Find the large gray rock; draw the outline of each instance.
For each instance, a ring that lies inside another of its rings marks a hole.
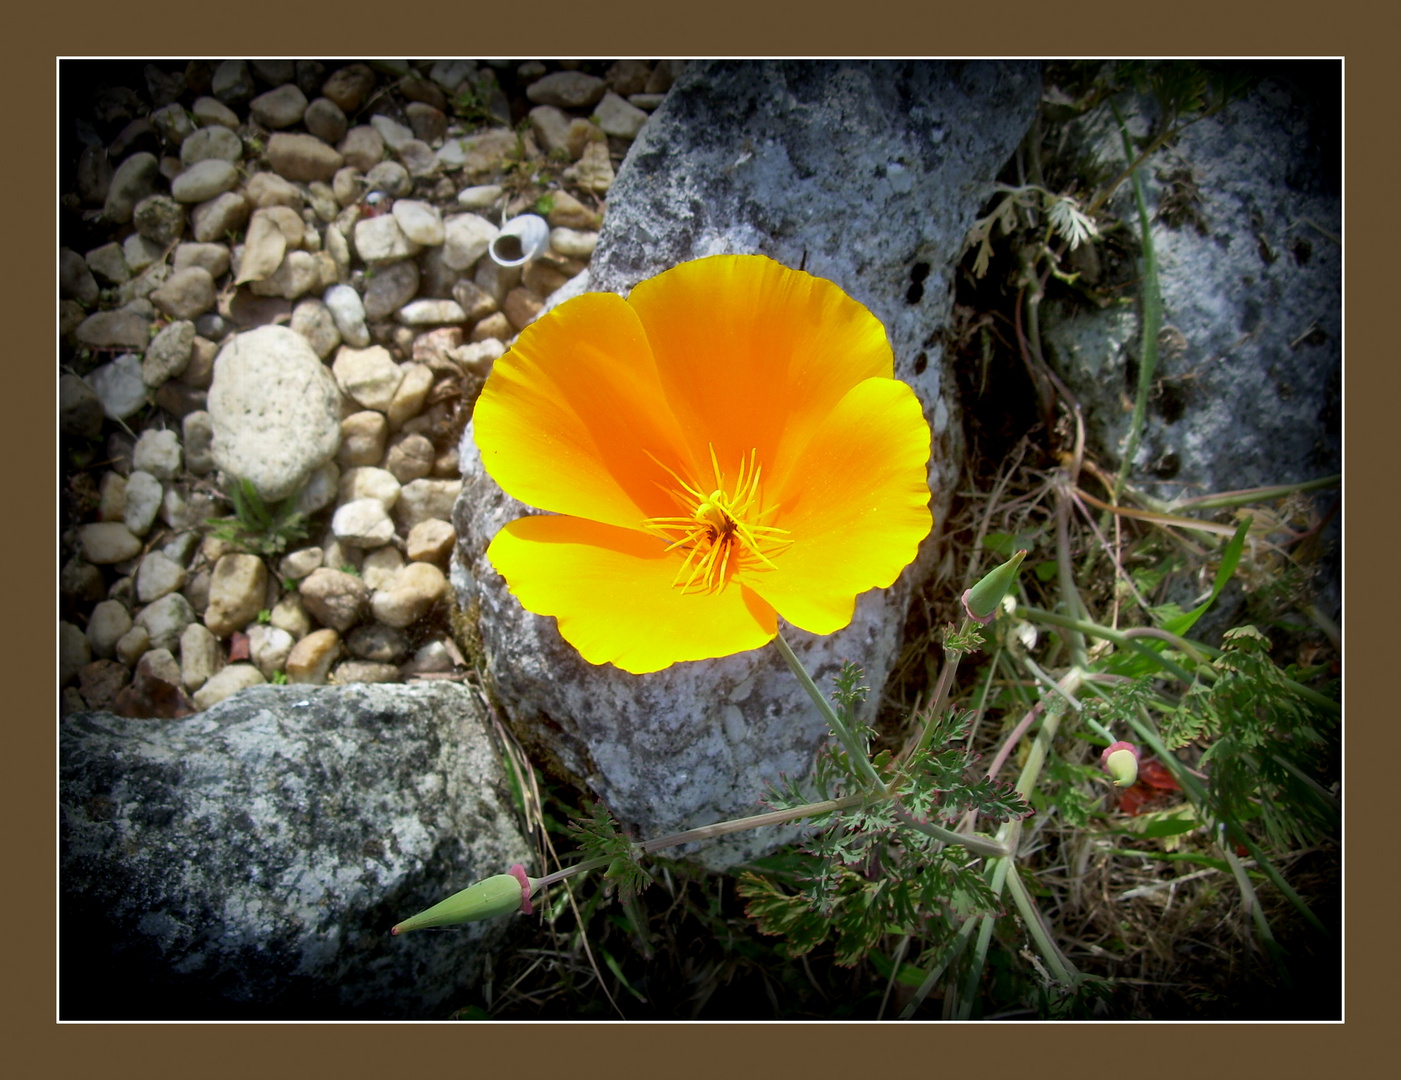
[[[1129,481],[1164,499],[1319,478],[1341,470],[1341,247],[1340,144],[1326,130],[1339,121],[1324,104],[1288,82],[1269,80],[1219,114],[1189,126],[1171,151],[1161,153],[1142,170],[1159,268],[1163,316],[1156,389]],[[1044,322],[1054,361],[1085,407],[1088,435],[1117,468],[1132,415],[1122,404],[1135,396],[1141,333],[1138,306],[1098,311],[1048,304]],[[1199,191],[1200,227],[1174,216],[1167,196],[1183,207],[1188,176]],[[1124,164],[1118,134],[1106,133],[1094,145],[1118,170]],[[1127,186],[1110,206],[1138,231],[1131,193]],[[1130,127],[1142,132],[1151,105],[1145,101]]]
[[[62,721],[60,778],[61,1014],[64,1019],[440,1018],[457,1005],[479,975],[481,956],[510,924],[505,919],[445,933],[390,937],[392,924],[520,860],[530,868],[529,850],[504,793],[500,761],[476,694],[457,684],[253,688],[183,721],[129,720],[104,713],[79,713]]]
[[[291,495],[307,482],[313,472],[336,455],[340,438],[340,392],[332,375],[301,334],[282,326],[265,326],[237,335],[217,355],[207,404],[213,427],[212,453],[217,466],[233,476],[251,481],[265,500],[278,500]]]
[[[1031,121],[1041,87],[1037,65],[997,63],[716,62],[691,64],[634,144],[609,193],[609,213],[586,281],[558,290],[553,305],[586,288],[624,293],[637,283],[683,261],[717,253],[761,253],[835,282],[882,320],[894,349],[897,376],[916,387],[934,434],[931,482],[937,533],[961,462],[962,442],[938,336],[950,317],[952,269],[973,216]],[[497,529],[527,511],[485,475],[469,429],[459,452],[465,486],[454,517],[459,539],[453,577],[463,610],[477,610],[493,683],[529,749],[582,780],[644,837],[757,811],[767,782],[808,775],[825,727],[773,648],[636,675],[590,665],[559,637],[553,620],[525,613],[483,555]],[[860,596],[851,626],[826,639],[783,628],[818,683],[827,686],[845,658],[861,664],[873,689],[865,709],[870,718],[897,651],[911,590],[928,575],[936,550],[932,540],[893,588]],[[739,834],[698,853],[710,866],[723,867],[790,839],[793,829]]]

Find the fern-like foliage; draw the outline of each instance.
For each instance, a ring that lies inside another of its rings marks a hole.
[[[619,898],[626,903],[635,897],[652,884],[653,877],[641,864],[639,851],[636,845],[621,832],[612,816],[600,802],[590,806],[589,819],[571,821],[566,829],[579,845],[584,857],[589,859],[602,857],[610,859],[603,876],[616,886]]]
[[[1223,655],[1213,664],[1220,675],[1207,693],[1195,696],[1217,736],[1202,756],[1201,768],[1209,774],[1208,791],[1212,812],[1220,818],[1242,821],[1258,817],[1267,837],[1277,845],[1313,843],[1337,827],[1337,807],[1332,795],[1319,783],[1319,763],[1334,752],[1335,715],[1299,694],[1291,683],[1300,672],[1280,669],[1268,656],[1269,640],[1251,625],[1226,632]]]

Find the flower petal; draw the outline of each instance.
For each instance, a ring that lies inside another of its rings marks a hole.
[[[656,671],[678,661],[718,657],[761,647],[778,632],[774,610],[739,583],[713,593],[684,593],[673,584],[682,559],[654,537],[578,518],[550,516],[521,518],[505,526],[492,541],[486,555],[524,607],[537,614],[556,617],[560,634],[592,664],[610,663],[635,675]]]
[[[523,330],[516,344],[496,362],[474,409],[475,436],[486,470],[512,497],[537,508],[635,529],[643,518],[677,513],[672,499],[657,487],[675,485],[650,454],[679,469],[687,452],[661,389],[643,328],[628,303],[614,294],[592,293],[572,299]]]
[[[701,472],[690,479],[709,485],[712,478],[709,449],[712,443],[729,483],[740,460],[756,449],[765,476],[778,476],[807,443],[817,425],[851,387],[867,378],[893,376],[893,358],[883,326],[870,312],[829,281],[790,269],[764,256],[714,256],[685,263],[637,285],[627,299],[644,326],[667,398],[690,442],[691,459]]]
[[[850,623],[856,595],[872,588],[890,586],[913,557],[932,526],[927,470],[931,435],[918,400],[908,385],[893,379],[872,378],[851,389],[821,423],[802,454],[765,494],[779,506],[770,523],[789,531],[791,542],[772,556],[774,569],[747,569],[738,576],[791,623],[812,633],[829,634]]]

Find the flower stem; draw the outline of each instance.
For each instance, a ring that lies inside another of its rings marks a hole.
[[[888,790],[872,766],[865,748],[859,743],[854,734],[833,708],[780,633],[775,636],[774,643],[795,676],[803,686],[847,751],[852,760],[865,774],[874,789],[882,795],[888,794]]]
[[[1146,201],[1127,126],[1118,110],[1111,101],[1128,159],[1136,162],[1130,167],[1129,178],[1133,188],[1141,235],[1143,270],[1141,294],[1142,316],[1139,373],[1136,399],[1122,460],[1113,491],[1113,501],[1117,502],[1132,466],[1146,418],[1148,396],[1155,375],[1158,355],[1158,336],[1162,310],[1155,253]]]
[[[857,807],[868,801],[866,795],[856,794],[841,798],[743,818],[724,821],[640,842],[636,847],[643,853],[649,854],[686,843],[711,839],[746,830],[793,821]],[[561,869],[537,880],[536,888],[553,884],[571,876],[607,865],[612,859],[606,856],[585,860]],[[956,842],[965,842],[967,838],[959,837]]]

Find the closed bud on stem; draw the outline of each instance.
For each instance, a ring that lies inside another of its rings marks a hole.
[[[987,574],[962,595],[962,602],[968,618],[983,624],[991,622],[1003,598],[1014,583],[1018,570],[1028,551],[1024,549],[1019,551],[1010,559]]]
[[[390,932],[395,935],[409,931],[485,920],[521,911],[528,914],[532,911],[530,896],[538,880],[527,877],[521,864],[515,864],[508,873],[492,876],[395,925]]]
[[[1120,741],[1112,744],[1103,751],[1101,757],[1101,766],[1113,779],[1117,787],[1130,787],[1136,782],[1138,774],[1139,750],[1135,745],[1124,741]]]

